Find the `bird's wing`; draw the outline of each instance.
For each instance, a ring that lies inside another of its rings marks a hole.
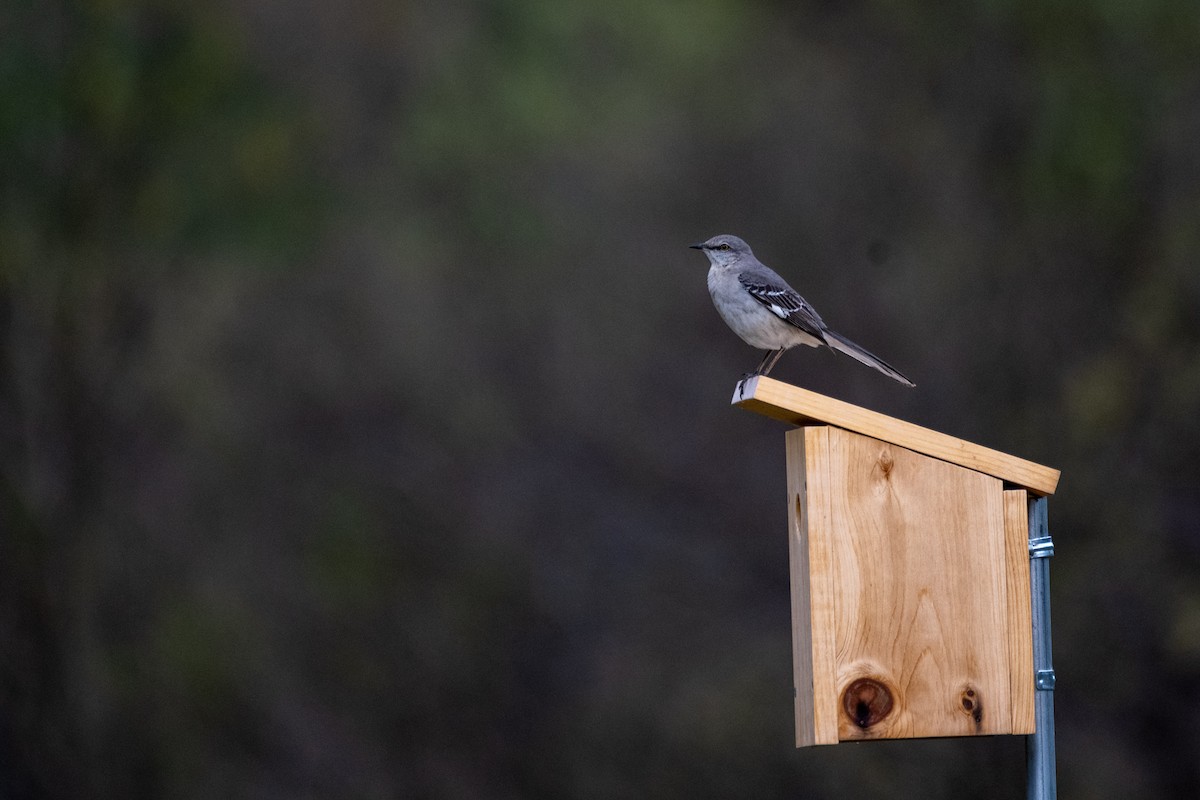
[[[821,341],[827,343],[824,332],[826,328],[824,322],[808,302],[789,286],[781,281],[772,280],[769,277],[747,272],[739,275],[739,281],[749,294],[780,318]]]

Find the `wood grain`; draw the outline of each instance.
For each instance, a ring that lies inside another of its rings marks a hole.
[[[1040,496],[1054,494],[1061,474],[1058,470],[997,451],[772,379],[759,375],[739,384],[732,401],[736,406],[796,425],[824,423],[893,443],[917,452],[990,475]]]
[[[1008,643],[1010,670],[1010,690],[1012,697],[1012,734],[1032,734],[1035,730],[1035,698],[1029,549],[1028,494],[1023,490],[1009,490],[1004,492],[1004,515],[1006,558],[1006,576],[1008,588],[1007,617]]]
[[[1005,492],[1000,479],[833,426],[811,426],[787,433],[788,487],[793,604],[793,636],[798,746],[862,739],[1024,733],[1032,716],[1031,649],[1027,536],[1016,523],[1023,491]]]
[[[785,435],[789,508],[789,549],[791,584],[794,686],[797,747],[819,744],[833,744],[838,741],[834,653],[834,594],[828,580],[832,578],[827,478],[825,467],[829,428],[823,426],[792,430]]]

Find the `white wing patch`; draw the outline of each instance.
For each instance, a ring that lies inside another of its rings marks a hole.
[[[821,342],[825,342],[824,333],[825,325],[814,309],[796,292],[785,284],[761,283],[749,280],[744,276],[739,276],[739,281],[754,298],[782,320],[811,335]]]
[[[752,290],[752,294],[764,304],[775,315],[786,321],[797,307],[794,303],[793,297],[788,297],[795,294],[785,289],[777,289],[765,288],[759,291]]]

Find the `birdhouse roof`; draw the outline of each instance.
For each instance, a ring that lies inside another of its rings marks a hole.
[[[925,455],[987,474],[1041,496],[1054,494],[1061,471],[1023,459],[763,376],[754,376],[739,384],[732,401],[734,405],[798,426],[826,424],[885,441]]]

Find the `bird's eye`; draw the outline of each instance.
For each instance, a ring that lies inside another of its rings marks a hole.
[[[718,249],[723,251],[727,251],[731,249],[730,245],[726,243],[721,243],[723,244],[719,245]]]

